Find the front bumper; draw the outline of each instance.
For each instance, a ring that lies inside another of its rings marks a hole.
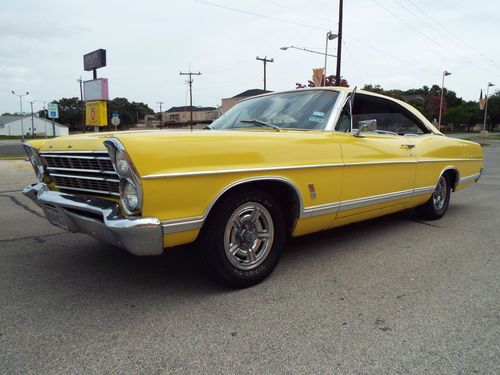
[[[160,219],[149,217],[125,217],[120,215],[119,205],[111,201],[90,196],[69,194],[55,191],[50,191],[45,183],[36,183],[23,189],[23,194],[32,200],[43,209],[46,216],[53,224],[72,232],[78,232],[90,235],[97,239],[125,249],[133,254],[142,256],[151,255],[160,255],[163,251],[163,231]]]

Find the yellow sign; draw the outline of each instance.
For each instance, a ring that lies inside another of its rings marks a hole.
[[[107,101],[102,100],[100,101],[90,101],[86,102],[86,126],[108,126],[107,111]]]

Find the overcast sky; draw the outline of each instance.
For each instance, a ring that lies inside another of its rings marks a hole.
[[[275,62],[268,64],[268,89],[276,91],[294,89],[296,82],[305,82],[310,78],[312,69],[324,66],[324,56],[292,49],[283,52],[279,47],[291,45],[324,51],[326,31],[337,32],[338,2],[333,0],[228,0],[138,1],[34,1],[1,1],[0,10],[0,113],[19,111],[19,99],[11,94],[11,90],[30,93],[25,102],[35,99],[49,101],[63,97],[79,96],[78,76],[91,80],[91,72],[83,71],[83,54],[101,48],[107,49],[107,67],[98,70],[98,76],[109,78],[110,97],[125,97],[132,101],[144,102],[158,112],[158,101],[165,101],[163,108],[188,104],[186,77],[180,76],[179,71],[201,71],[202,75],[194,78],[193,103],[198,106],[219,106],[222,99],[252,88],[262,88],[263,66],[256,56],[274,58]],[[342,59],[342,74],[351,85],[360,87],[367,83],[378,84],[385,88],[405,89],[441,83],[442,72],[446,69],[452,73],[444,84],[465,99],[478,99],[479,91],[490,81],[500,86],[500,4],[498,0],[346,0],[344,6],[344,37]],[[329,58],[328,72],[335,72],[335,58]],[[330,43],[329,53],[336,54],[336,40]],[[44,105],[37,102],[35,111]]]

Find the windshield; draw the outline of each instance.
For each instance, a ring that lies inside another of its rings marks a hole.
[[[325,128],[327,122],[338,96],[338,92],[329,90],[311,90],[309,91],[301,91],[276,94],[250,99],[237,104],[222,116],[211,124],[209,128],[221,130],[262,127],[289,129],[321,130]]]

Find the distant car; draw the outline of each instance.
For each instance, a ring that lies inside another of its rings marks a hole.
[[[90,133],[29,142],[25,147],[39,181],[22,191],[41,207],[50,222],[71,232],[81,232],[125,249],[136,255],[160,255],[167,248],[199,240],[199,248],[207,269],[221,282],[237,287],[246,287],[264,280],[277,265],[289,235],[295,237],[411,208],[423,219],[440,219],[448,208],[451,191],[457,191],[477,181],[483,169],[482,148],[477,143],[445,137],[413,107],[398,100],[368,92],[339,88],[316,88],[267,94],[243,100],[203,131],[139,131],[108,133]]]

